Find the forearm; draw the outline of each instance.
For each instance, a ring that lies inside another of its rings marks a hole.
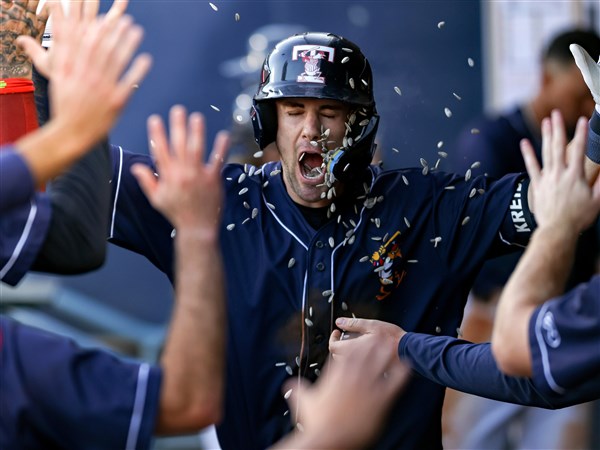
[[[161,411],[156,430],[160,433],[184,432],[195,430],[219,421],[221,416],[223,388],[225,340],[225,300],[222,261],[217,236],[193,228],[179,227],[176,236],[176,279],[175,283],[176,299],[169,334],[161,361],[164,374],[161,396]]]
[[[99,268],[104,262],[106,255],[106,237],[111,201],[111,185],[107,181],[112,173],[111,157],[108,149],[108,145],[106,141],[96,145],[94,149],[74,164],[71,169],[53,181],[48,192],[52,207],[52,216],[47,236],[32,268],[34,270],[60,274],[78,274]]]
[[[577,234],[564,226],[547,226],[536,230],[527,249],[502,292],[496,312],[492,341],[492,351],[501,370],[510,375],[531,376],[531,358],[528,335],[529,321],[534,309],[545,301],[562,293],[573,261]]]

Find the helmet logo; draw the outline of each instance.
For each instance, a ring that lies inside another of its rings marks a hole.
[[[321,64],[321,60],[326,59],[330,62],[334,62],[334,48],[316,45],[298,45],[293,47],[292,59],[297,61],[299,57],[304,63],[304,72],[297,77],[297,82],[319,83],[324,84],[325,82],[325,78],[321,76],[320,66]]]

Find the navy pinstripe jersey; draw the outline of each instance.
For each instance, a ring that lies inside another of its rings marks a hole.
[[[0,423],[0,449],[145,449],[149,448],[158,410],[161,372],[158,367],[124,361],[107,352],[79,348],[69,339],[22,324],[0,315],[0,404],[2,413]]]
[[[289,197],[282,180],[280,163],[269,163],[260,168],[236,165],[226,165],[223,174],[226,193],[221,239],[226,274],[229,330],[225,419],[217,430],[223,449],[263,449],[290,430],[289,414],[280,389],[285,379],[300,374],[314,380],[328,356],[328,339],[335,318],[341,315],[376,318],[395,323],[408,330],[453,335],[460,324],[469,287],[484,258],[502,251],[502,241],[516,241],[519,234],[528,239],[531,226],[525,222],[519,182],[521,175],[510,175],[495,183],[481,176],[467,181],[456,175],[433,172],[424,176],[419,168],[386,172],[372,166],[366,175],[366,188],[353,201],[339,202],[331,219],[316,231],[311,227]],[[172,279],[172,226],[148,204],[128,168],[135,162],[151,163],[147,156],[131,154],[114,147],[114,211],[110,229],[110,241],[144,255]],[[441,446],[440,419],[444,388],[420,378],[413,380],[392,412],[391,425],[385,432],[378,448],[435,448]]]
[[[0,178],[2,188],[0,192],[0,280],[11,285],[16,285],[30,268],[38,253],[44,241],[49,225],[51,214],[50,200],[46,194],[35,194],[34,189],[34,184],[28,168],[20,156],[13,152],[11,148],[3,147],[0,153]]]

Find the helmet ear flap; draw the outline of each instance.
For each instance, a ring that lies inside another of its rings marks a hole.
[[[254,101],[251,112],[251,120],[253,125],[255,140],[261,150],[262,150],[268,145],[276,140],[277,128],[277,116],[274,102],[270,101],[266,101],[260,102]]]

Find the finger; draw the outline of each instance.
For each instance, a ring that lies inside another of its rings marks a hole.
[[[164,124],[161,118],[157,115],[153,115],[148,118],[147,124],[150,153],[154,158],[160,174],[160,170],[166,168],[169,161],[169,155],[168,144]]]
[[[548,167],[548,168],[552,167],[552,154],[551,150],[552,136],[552,127],[551,123],[550,118],[544,118],[541,123],[542,145],[542,164],[544,168]]]
[[[186,142],[186,117],[187,113],[185,108],[181,105],[175,105],[170,109],[169,120],[169,128],[171,139],[171,151],[177,158],[184,161],[185,160]]]
[[[523,139],[520,144],[521,144],[521,150],[527,172],[532,183],[537,183],[541,174],[541,169],[534,149],[529,140]]]
[[[592,195],[596,205],[596,214],[600,213],[600,174],[596,179],[592,188]]]
[[[106,55],[105,60],[106,68],[105,72],[107,77],[111,79],[119,79],[125,69],[129,64],[135,52],[138,48],[143,38],[144,33],[143,28],[137,25],[129,24],[119,29],[120,36],[117,36],[117,40],[114,42],[115,46],[106,48]]]
[[[336,320],[336,325],[344,331],[348,331],[361,333],[365,333],[369,331],[375,321],[367,319],[351,318],[341,317]]]
[[[28,57],[32,60],[33,64],[37,67],[38,65],[43,66],[44,64],[44,60],[47,59],[47,54],[43,47],[39,44],[37,40],[30,36],[23,35],[16,38],[16,44],[20,46]]]
[[[123,15],[127,8],[128,4],[128,0],[114,0],[112,5],[105,17],[109,20],[113,20],[117,19]]]
[[[119,82],[114,91],[115,102],[119,107],[123,107],[126,102],[145,77],[152,65],[152,57],[148,54],[142,54],[136,57],[128,70]]]
[[[83,18],[83,6],[84,2],[82,1],[69,1],[68,4],[67,16],[71,17],[73,19],[79,23],[80,23]]]
[[[575,134],[569,146],[567,154],[569,170],[573,171],[578,177],[584,177],[584,164],[587,136],[587,118],[581,116],[577,122]]]
[[[218,132],[213,145],[212,156],[212,163],[214,171],[220,173],[224,164],[227,152],[228,152],[230,144],[230,133],[224,130]]]
[[[82,12],[83,22],[87,24],[91,23],[96,17],[98,13],[99,9],[99,0],[83,0],[83,8]]]
[[[300,404],[300,399],[306,396],[306,394],[310,388],[309,384],[303,379],[289,379],[283,384],[282,393],[286,399],[287,402],[294,421],[298,420],[297,414]]]
[[[141,189],[150,202],[154,198],[154,194],[157,190],[158,182],[157,178],[152,170],[147,166],[138,163],[133,165],[130,170],[139,183]]]
[[[566,164],[566,159],[565,150],[567,141],[564,123],[561,112],[555,109],[551,112],[552,128],[552,160],[556,168],[564,168]]]
[[[197,164],[204,159],[203,158],[205,147],[204,143],[205,139],[205,125],[204,118],[199,112],[192,112],[188,118],[188,127],[189,133],[187,141],[187,147],[186,158],[189,163],[193,164]]]

